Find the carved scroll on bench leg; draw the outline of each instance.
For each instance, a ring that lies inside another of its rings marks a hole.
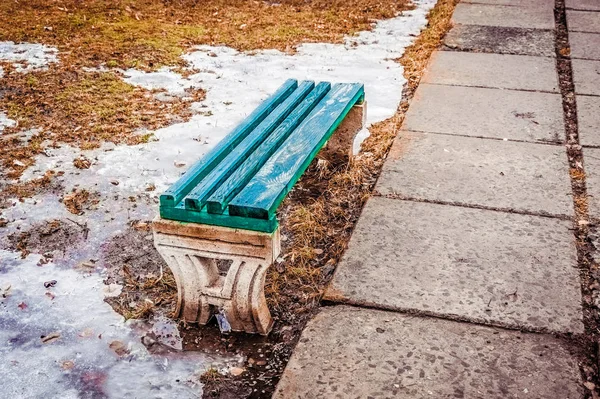
[[[353,106],[343,121],[333,134],[327,144],[318,155],[318,158],[331,162],[347,162],[353,158],[353,144],[358,133],[362,130],[366,123],[366,110],[367,104],[365,100],[362,104]]]
[[[264,284],[268,265],[263,264],[256,262],[248,261],[250,262],[242,262],[235,275],[231,275],[235,281],[232,290],[232,300],[227,302],[223,308],[227,318],[233,330],[238,331],[254,332],[264,335],[268,334],[272,326],[272,321],[264,293]],[[227,279],[231,276],[228,274]]]
[[[189,322],[207,323],[216,311],[223,310],[232,330],[266,335],[270,332],[272,321],[267,305],[264,293],[264,284],[267,269],[280,252],[279,231],[270,234],[172,221],[158,218],[153,222],[155,246],[174,274],[178,289],[178,301],[176,313],[179,317]],[[230,261],[227,272],[219,273],[218,260]]]
[[[178,292],[178,298],[176,312],[176,317],[183,319],[190,322],[197,322],[201,324],[206,324],[212,315],[209,302],[202,291],[213,283],[218,277],[218,271],[214,259],[203,258],[180,248],[169,245],[163,241],[163,245],[158,246],[159,252],[171,269],[174,275],[176,281]],[[173,239],[169,239],[171,244]]]

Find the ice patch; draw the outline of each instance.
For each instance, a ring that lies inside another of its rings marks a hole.
[[[201,388],[197,377],[210,365],[220,366],[225,370],[240,359],[217,363],[207,354],[174,351],[159,356],[150,354],[141,343],[138,331],[134,331],[102,298],[103,282],[98,274],[85,274],[69,269],[62,269],[51,263],[37,267],[39,255],[31,255],[25,259],[20,259],[20,254],[0,250],[0,374],[2,378],[1,397],[28,398],[38,397],[53,398],[99,397],[122,398],[163,398],[168,397],[187,398],[198,397]],[[161,318],[155,322],[151,332],[173,348],[181,349],[181,339],[174,324]],[[46,288],[43,284],[56,279],[56,285]]]
[[[133,69],[124,70],[125,81],[130,84],[140,86],[150,90],[159,89],[163,89],[174,95],[184,95],[186,89],[194,87],[200,87],[199,83],[187,79],[165,67],[155,72],[150,73]]]
[[[20,43],[16,44],[11,41],[0,41],[0,60],[11,62],[18,72],[28,72],[37,69],[44,69],[50,63],[58,62],[57,54],[59,50],[54,47],[36,43]],[[2,77],[3,73],[0,73],[0,77]]]
[[[12,127],[16,125],[16,121],[9,118],[8,117],[4,112],[0,111],[0,134],[2,134],[4,129],[8,127]]]

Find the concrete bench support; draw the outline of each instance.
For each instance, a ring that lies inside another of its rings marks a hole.
[[[351,160],[353,156],[353,145],[356,137],[366,124],[367,108],[366,100],[360,104],[354,105],[343,121],[333,134],[325,147],[320,152],[316,157],[329,161],[334,161],[338,160],[343,162],[347,162]]]
[[[153,223],[155,246],[174,274],[178,290],[176,315],[185,321],[206,324],[214,313],[222,309],[233,330],[266,335],[270,332],[272,321],[265,299],[264,286],[266,271],[280,253],[280,234],[278,229],[272,234],[230,228],[167,220],[157,217]]]

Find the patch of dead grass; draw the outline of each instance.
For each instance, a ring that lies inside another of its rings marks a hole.
[[[62,199],[62,202],[70,213],[77,215],[82,215],[84,212],[84,210],[95,209],[96,205],[100,202],[100,197],[99,193],[91,193],[84,189],[73,189],[71,193],[66,194]]]
[[[456,6],[460,0],[439,0],[435,7],[429,12],[427,26],[412,45],[408,47],[402,57],[396,61],[404,66],[404,75],[408,82],[408,90],[414,91],[418,85],[431,55],[433,51],[437,49],[444,36],[452,26],[451,19],[452,14]]]
[[[411,6],[409,0],[392,0],[383,2],[379,0],[282,0],[277,2],[240,0],[141,0],[134,2],[127,0],[30,0],[26,1],[5,1],[0,3],[0,40],[40,42],[57,46],[61,52],[61,58],[70,65],[96,66],[101,62],[110,67],[156,68],[163,65],[182,65],[180,55],[191,46],[199,44],[226,45],[241,50],[251,50],[269,48],[290,51],[300,42],[341,42],[345,35],[369,29],[374,20],[390,18]]]
[[[7,238],[7,249],[21,252],[21,256],[24,258],[30,253],[35,253],[44,254],[39,264],[44,264],[56,254],[64,254],[67,249],[84,237],[84,233],[79,226],[60,220],[55,219],[47,221],[34,225],[28,230],[10,234]]]
[[[107,301],[115,310],[127,319],[147,319],[159,309],[162,311],[168,309],[173,313],[176,300],[177,291],[175,279],[170,270],[166,270],[162,275],[158,276],[150,274],[141,276],[131,272],[127,265],[123,265],[122,269],[123,285],[122,293],[116,298],[108,298]],[[168,317],[174,317],[172,313]]]
[[[138,132],[148,129],[157,129],[191,117],[189,101],[201,101],[205,93],[201,90],[191,91],[187,102],[180,99],[168,102],[161,102],[154,97],[152,92],[126,84],[116,72],[86,72],[54,64],[47,70],[22,74],[6,65],[0,104],[0,109],[6,110],[8,117],[17,121],[17,126],[5,129],[5,134],[24,129],[37,128],[37,133],[25,141],[16,137],[3,140],[4,150],[0,155],[6,178],[17,179],[24,170],[32,164],[34,156],[43,152],[46,147],[66,143],[89,149],[96,148],[103,142],[135,144],[147,141],[147,136]]]
[[[58,175],[62,175],[62,172],[57,173],[52,170],[48,170],[42,177],[25,182],[21,182],[13,184],[7,185],[0,190],[0,203],[10,197],[15,197],[22,201],[24,198],[28,198],[32,196],[36,193],[42,192],[48,190],[60,190],[62,186],[53,179]],[[4,207],[4,205],[0,204],[0,208]]]
[[[135,221],[130,223],[130,228],[123,234],[116,236],[101,249],[101,263],[107,270],[106,284],[118,284],[123,287],[119,296],[105,299],[115,310],[127,319],[144,319],[158,312],[174,317],[177,294],[176,282],[172,273],[152,244],[151,223],[142,221]]]

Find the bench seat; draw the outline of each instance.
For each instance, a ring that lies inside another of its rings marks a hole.
[[[178,289],[176,316],[186,321],[205,324],[216,314],[222,329],[267,335],[273,325],[264,294],[264,282],[267,269],[279,255],[281,246],[277,209],[318,153],[320,157],[339,159],[341,152],[350,153],[355,135],[363,127],[365,115],[364,90],[362,83],[334,84],[320,82],[288,80],[217,145],[196,163],[160,197],[160,214],[153,222],[154,244],[174,274]]]
[[[345,84],[316,83],[309,81],[288,80],[278,91],[265,101],[234,130],[190,169],[160,197],[160,216],[165,219],[265,232],[274,232],[277,228],[276,210],[297,181],[352,108],[364,100],[364,85],[355,83]]]

